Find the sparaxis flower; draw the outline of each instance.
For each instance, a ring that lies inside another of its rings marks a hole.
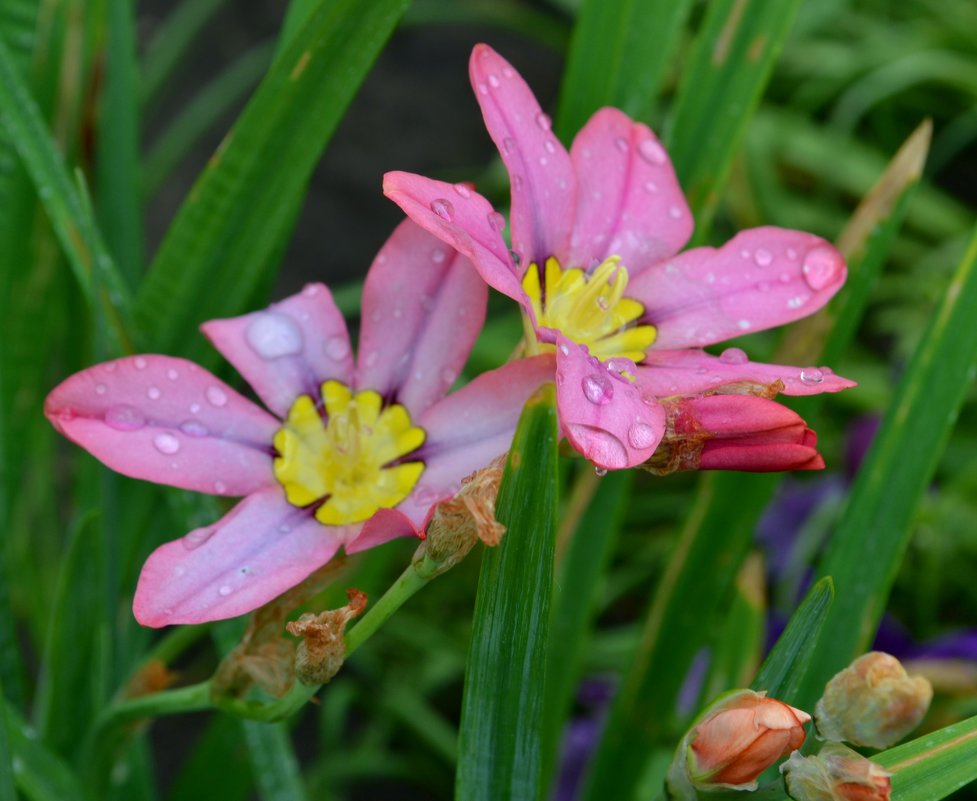
[[[326,287],[316,283],[264,311],[203,324],[202,330],[269,408],[267,412],[195,363],[159,354],[127,357],[89,368],[65,380],[48,396],[44,411],[55,428],[109,466],[128,476],[212,494],[245,497],[223,518],[155,549],[142,568],[132,608],[138,621],[146,626],[201,622],[243,615],[299,583],[343,548],[348,554],[424,530],[434,503],[454,495],[463,478],[508,449],[523,403],[554,370],[550,356],[513,363],[480,376],[447,398],[484,321],[487,289],[468,261],[408,220],[397,228],[375,259],[365,282],[359,354],[355,364],[345,322]]]
[[[731,382],[782,383],[784,393],[806,395],[854,386],[826,369],[754,364],[739,352],[713,357],[700,349],[739,335],[785,324],[818,310],[843,285],[846,263],[833,245],[812,234],[770,227],[742,231],[721,248],[701,247],[678,254],[692,233],[692,218],[663,145],[647,127],[614,108],[600,109],[577,135],[569,152],[559,142],[530,88],[507,61],[484,43],[474,48],[470,63],[471,80],[489,132],[510,174],[512,252],[502,235],[506,219],[466,183],[453,185],[400,171],[385,175],[384,192],[418,223],[469,257],[488,284],[517,301],[524,310],[530,352],[555,352],[558,408],[562,430],[576,449],[599,466],[614,469],[637,465],[651,457],[664,433],[665,417],[655,398],[698,393]],[[613,387],[613,396],[596,390]]]

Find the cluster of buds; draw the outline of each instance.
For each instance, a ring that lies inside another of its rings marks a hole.
[[[760,775],[784,756],[791,755],[780,767],[790,797],[796,801],[890,801],[890,775],[877,764],[836,741],[844,740],[855,745],[882,748],[899,741],[922,720],[933,694],[927,679],[908,676],[896,658],[874,651],[859,658],[830,681],[816,707],[814,721],[820,738],[830,740],[816,755],[804,757],[798,750],[805,741],[804,725],[813,718],[805,712],[755,691],[741,690],[726,694],[704,712],[682,740],[667,776],[668,797],[681,801],[694,801],[700,793],[722,789],[756,790]]]

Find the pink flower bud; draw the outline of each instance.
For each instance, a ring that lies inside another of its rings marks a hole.
[[[890,774],[880,766],[839,743],[829,743],[816,756],[804,757],[797,751],[779,768],[784,775],[788,793],[795,801],[890,801]]]
[[[675,470],[716,469],[762,472],[789,470],[823,469],[824,463],[816,448],[817,436],[794,411],[770,399],[747,394],[716,394],[662,400],[667,414],[666,434],[651,460],[644,466],[652,472],[667,473]]]
[[[742,690],[725,696],[705,712],[698,722],[686,735],[669,772],[669,785],[676,796],[683,798],[695,798],[695,791],[725,788],[749,790],[756,789],[758,776],[779,759],[802,745],[805,739],[804,724],[811,719],[809,715],[782,702],[750,690]]]
[[[898,742],[920,723],[928,708],[932,697],[932,688],[928,680],[920,676],[910,677],[896,657],[880,652],[871,652],[856,659],[849,667],[835,675],[829,682],[815,708],[815,723],[822,738],[830,740],[843,740],[856,745],[881,749]]]

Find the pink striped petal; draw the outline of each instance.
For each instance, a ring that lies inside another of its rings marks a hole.
[[[317,522],[308,511],[288,505],[280,487],[267,488],[246,498],[215,524],[192,531],[181,539],[161,545],[148,558],[141,572],[133,603],[134,614],[140,624],[152,627],[181,623],[200,623],[233,617],[252,611],[298,584],[315,570],[330,560],[351,532],[345,527],[326,527]]]
[[[634,364],[624,359],[613,359],[608,365],[591,356],[586,348],[560,335],[557,350],[557,400],[561,427],[572,446],[599,467],[609,469],[620,469],[637,465],[650,458],[665,432],[665,411],[654,398],[643,399],[637,387],[621,374],[622,369],[634,373]]]
[[[568,153],[551,131],[550,119],[542,111],[531,89],[507,61],[487,45],[479,44],[473,49],[469,67],[471,81],[488,130],[502,157],[509,174],[512,188],[511,220],[513,246],[525,265],[534,261],[542,265],[547,257],[554,256],[564,263],[567,256],[576,203],[576,178]]]
[[[68,378],[48,395],[44,412],[56,429],[113,469],[128,476],[203,492],[236,496],[248,494],[273,482],[271,448],[278,421],[201,367],[183,359],[157,355],[126,357],[89,368]]]
[[[645,124],[635,122],[618,109],[604,108],[595,113],[574,140],[570,155],[578,178],[577,217],[573,235],[570,265],[587,268],[611,255],[618,255],[633,277],[650,265],[674,255],[687,243],[693,228],[693,219],[665,149]]]
[[[462,369],[484,322],[488,290],[469,260],[407,219],[395,231],[374,260],[364,285],[362,323],[356,377],[357,387],[373,389],[404,404],[413,416],[417,416],[446,394]]]
[[[697,349],[665,351],[652,348],[638,369],[638,383],[644,392],[659,397],[674,395],[689,395],[711,390],[725,384],[738,383],[768,384],[778,381],[784,382],[783,395],[811,395],[829,392],[836,392],[856,386],[857,383],[836,375],[827,367],[801,367],[751,362],[740,348],[728,348],[718,357]]]
[[[299,293],[272,305],[268,309],[233,318],[208,321],[201,326],[204,333],[247,381],[270,410],[284,418],[297,397],[303,394],[315,395],[321,383],[328,379],[335,379],[347,384],[351,381],[353,361],[345,320],[337,308],[328,289],[321,284],[309,284]]]
[[[805,317],[822,307],[844,283],[847,271],[843,258],[830,243],[812,234],[771,227],[762,227],[741,232],[719,249],[704,247],[686,251],[668,262],[645,270],[629,286],[627,294],[645,304],[647,318],[659,328],[655,348],[669,349],[710,345],[740,335],[781,325]]]
[[[555,361],[549,354],[511,362],[494,370],[481,374],[466,386],[430,407],[417,422],[427,433],[427,439],[419,454],[426,466],[414,491],[396,510],[404,514],[419,528],[424,524],[433,504],[454,495],[460,488],[462,479],[508,450],[524,404],[536,389],[544,383],[553,379]]]
[[[454,185],[405,172],[390,172],[385,175],[383,185],[384,193],[402,208],[413,221],[470,259],[486,284],[526,306],[526,297],[502,233],[505,221],[484,197],[464,184]]]

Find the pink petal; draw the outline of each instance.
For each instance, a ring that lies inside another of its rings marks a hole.
[[[335,379],[347,384],[351,381],[353,360],[345,320],[337,308],[328,289],[321,284],[309,284],[299,293],[272,305],[268,309],[233,318],[208,321],[201,326],[204,333],[247,381],[270,410],[284,419],[296,397],[304,394],[316,395],[322,382],[328,379]]]
[[[534,261],[541,265],[547,257],[554,256],[564,263],[567,256],[576,203],[576,179],[570,159],[565,149],[550,130],[550,120],[542,111],[531,89],[507,61],[487,45],[479,44],[473,49],[469,67],[471,81],[488,130],[500,153],[508,171],[512,187],[511,217],[513,246],[525,265]]]
[[[239,496],[273,483],[271,449],[278,421],[204,369],[184,359],[158,355],[126,357],[89,368],[66,379],[50,393],[45,404],[45,414],[58,431],[80,445],[112,469],[132,477],[203,492]]]
[[[653,398],[643,400],[638,388],[620,373],[616,367],[633,372],[633,364],[623,359],[613,359],[610,366],[589,355],[587,348],[559,335],[557,351],[557,400],[561,427],[573,447],[600,468],[620,469],[637,465],[650,458],[665,432],[665,411]]]
[[[693,228],[692,217],[665,149],[645,124],[635,122],[618,109],[604,108],[595,113],[574,140],[570,155],[578,178],[577,218],[573,234],[571,265],[587,268],[611,255],[619,255],[633,277],[650,265],[674,255],[687,243]]]
[[[355,553],[384,544],[394,539],[404,537],[419,537],[426,524],[425,520],[420,526],[416,526],[412,520],[396,508],[394,509],[380,509],[368,520],[363,524],[363,528],[357,536],[346,544],[345,551],[350,554]]]
[[[417,422],[427,433],[427,440],[418,455],[427,465],[410,497],[395,508],[420,528],[425,522],[432,505],[441,500],[452,497],[460,488],[461,480],[508,450],[524,404],[536,389],[544,383],[553,379],[555,361],[549,354],[511,362],[495,370],[481,374],[466,386],[430,407]]]
[[[350,533],[346,527],[326,527],[316,521],[309,511],[287,504],[280,487],[267,488],[246,498],[214,525],[194,530],[181,539],[161,545],[147,559],[140,576],[133,603],[134,616],[142,625],[156,627],[179,623],[200,623],[233,617],[253,610],[298,584],[316,569],[330,560]]]
[[[659,328],[655,348],[670,349],[712,344],[740,335],[781,325],[809,315],[825,304],[843,284],[847,273],[843,258],[830,243],[812,234],[771,227],[762,227],[741,232],[719,249],[704,247],[686,251],[668,262],[645,270],[629,286],[627,294],[645,304],[647,318]]]
[[[784,384],[783,395],[812,395],[827,392],[836,392],[856,386],[855,382],[834,374],[829,368],[799,367],[751,362],[740,348],[728,348],[718,357],[697,349],[671,350],[659,350],[652,348],[638,369],[638,383],[643,392],[659,397],[674,395],[689,395],[711,390],[725,384],[740,383],[769,384],[779,380]]]
[[[462,369],[484,321],[488,289],[468,259],[407,219],[398,227],[374,260],[364,287],[361,336],[356,374],[357,387],[373,389],[405,405],[413,417],[418,415],[446,394]]]
[[[455,185],[404,172],[389,172],[384,176],[383,192],[402,208],[413,221],[472,260],[483,279],[489,286],[525,305],[526,301],[517,270],[501,232],[505,222],[485,198],[464,184]]]

